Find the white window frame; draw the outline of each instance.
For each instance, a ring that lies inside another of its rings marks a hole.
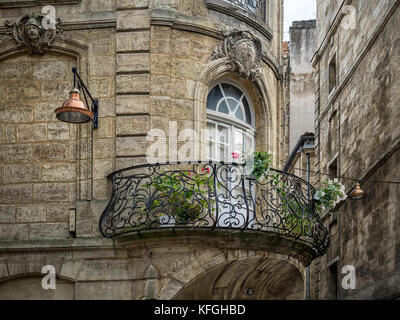
[[[239,102],[240,104],[245,96],[250,109],[251,125],[232,116],[224,114],[224,113],[207,109],[207,128],[209,123],[215,126],[215,130],[213,142],[214,142],[214,158],[211,158],[208,154],[208,160],[215,161],[237,162],[232,157],[232,153],[235,152],[235,130],[241,130],[245,136],[249,137],[252,145],[249,149],[244,146],[244,150],[255,150],[255,140],[256,130],[254,129],[255,119],[253,106],[251,100],[245,90],[237,83],[229,79],[221,79],[221,80],[213,84],[209,92],[217,85],[222,86],[222,84],[228,84],[237,87],[243,94]],[[225,159],[219,159],[219,152],[218,129],[218,125],[229,128],[228,156],[231,160]],[[208,145],[210,141],[207,135],[207,154],[208,152]],[[224,98],[227,98],[223,89],[222,91]],[[243,111],[245,115],[244,109]]]

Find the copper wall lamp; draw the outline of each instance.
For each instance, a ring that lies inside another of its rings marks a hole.
[[[94,125],[93,129],[98,129],[98,110],[99,104],[98,99],[93,99],[93,98],[83,81],[79,75],[76,67],[72,67],[72,71],[74,75],[74,85],[73,89],[69,92],[69,99],[64,102],[61,107],[57,108],[55,111],[57,119],[64,122],[71,123],[84,123],[92,121]],[[83,93],[86,104],[81,101],[80,96],[80,89]],[[91,105],[89,109],[88,97],[91,101]]]
[[[360,182],[356,182],[358,183],[355,185],[350,193],[349,198],[351,200],[362,200],[364,199],[366,195],[364,191],[361,188]]]

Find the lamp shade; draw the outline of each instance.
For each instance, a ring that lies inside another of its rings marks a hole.
[[[64,102],[61,107],[57,108],[55,111],[57,119],[58,119],[64,122],[73,123],[84,123],[94,119],[94,113],[87,109],[83,102],[80,99],[80,93],[78,89],[75,88],[70,91],[69,95],[69,99]]]
[[[365,198],[365,193],[361,188],[360,184],[358,182],[351,192],[349,196],[349,199],[352,200],[361,200]]]

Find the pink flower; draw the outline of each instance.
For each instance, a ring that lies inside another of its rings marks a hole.
[[[232,155],[233,159],[239,159],[240,155],[239,153],[233,152]]]

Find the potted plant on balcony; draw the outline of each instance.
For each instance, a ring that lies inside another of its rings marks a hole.
[[[209,195],[214,192],[213,181],[209,176],[209,168],[202,168],[201,173],[191,172],[180,172],[164,173],[159,176],[152,182],[152,186],[158,193],[160,197],[157,201],[152,204],[156,206],[164,205],[166,211],[161,214],[160,221],[165,221],[164,226],[173,226],[175,223],[183,225],[196,223],[198,219],[202,218],[202,214],[211,207],[211,215],[215,209]]]
[[[346,200],[347,196],[345,192],[345,187],[342,183],[341,184],[337,178],[333,180],[329,180],[323,183],[321,188],[316,191],[314,199],[316,204],[316,209],[318,212],[331,211],[342,201]]]

